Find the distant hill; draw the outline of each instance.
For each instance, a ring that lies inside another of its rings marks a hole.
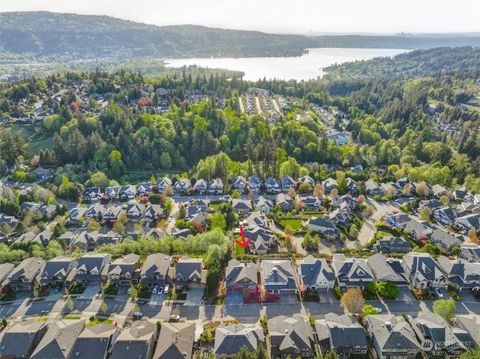
[[[214,57],[229,56],[237,57],[266,56],[297,56],[302,54],[307,47],[342,47],[401,48],[408,49],[441,46],[462,46],[467,45],[480,46],[480,36],[464,36],[460,35],[444,36],[427,35],[421,36],[412,35],[404,36],[366,36],[362,35],[320,36],[312,37],[297,35],[289,35],[269,34],[256,31],[246,31],[219,29],[193,25],[163,26],[146,25],[105,16],[94,16],[40,12],[9,12],[0,14],[0,52],[39,58],[48,58],[53,57],[68,60],[76,59],[149,56],[154,57]]]

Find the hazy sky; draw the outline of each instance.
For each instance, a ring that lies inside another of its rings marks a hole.
[[[260,30],[270,32],[298,33],[317,32],[378,32],[382,33],[407,32],[480,32],[480,0],[140,0],[133,1],[121,0],[0,0],[0,11],[17,11],[40,10],[106,15],[157,25],[188,24],[197,24],[227,28]]]

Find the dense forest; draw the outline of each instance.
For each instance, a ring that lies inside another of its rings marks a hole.
[[[252,83],[218,74],[210,77],[177,74],[156,79],[145,78],[139,74],[121,71],[113,74],[103,72],[73,73],[29,80],[3,87],[0,93],[0,116],[15,112],[15,103],[24,99],[35,101],[37,95],[49,88],[60,89],[72,84],[91,83],[91,93],[112,93],[110,102],[97,117],[89,113],[83,115],[73,110],[71,104],[80,102],[74,93],[68,93],[61,102],[51,103],[56,114],[47,118],[38,130],[49,138],[51,145],[38,151],[42,166],[54,167],[73,180],[83,182],[98,170],[121,182],[129,181],[131,171],[187,172],[191,175],[208,179],[218,176],[225,178],[256,173],[262,177],[310,174],[316,178],[327,178],[329,170],[346,169],[361,164],[366,170],[359,174],[348,174],[356,178],[387,180],[403,177],[452,186],[465,184],[474,191],[480,192],[480,110],[462,105],[480,93],[478,49],[467,48],[455,49],[446,48],[417,51],[395,57],[389,67],[401,68],[411,63],[429,61],[428,70],[397,77],[389,76],[389,71],[377,70],[369,76],[354,78],[347,73],[358,73],[360,67],[373,68],[380,60],[341,66],[331,70],[342,74],[320,80],[304,82],[262,81]],[[273,123],[260,115],[249,116],[239,110],[238,96],[252,86],[260,87],[295,100],[296,105],[286,112],[284,119]],[[311,108],[312,104],[340,111],[348,121],[342,128],[351,133],[353,140],[342,147],[328,140],[317,115]],[[19,135],[13,129],[2,131],[0,141],[0,153],[5,166],[14,164],[20,154],[27,156],[28,143],[23,146]],[[155,103],[158,99],[155,90],[160,87],[168,91],[171,105],[165,114],[152,114],[137,106],[127,106],[147,91]],[[426,110],[430,103],[436,103],[438,122],[457,125],[456,132],[441,131]],[[191,92],[208,94],[209,98],[196,104],[187,104],[182,100]],[[217,96],[225,97],[225,106],[221,108],[214,102]]]
[[[392,48],[410,49],[444,46],[480,46],[480,36],[444,35],[352,36],[311,36],[268,34],[260,32],[219,29],[188,25],[159,27],[122,20],[104,16],[92,16],[43,12],[14,12],[0,14],[0,54],[0,59],[13,60],[20,54],[28,59],[37,58],[53,58],[67,60],[110,58],[153,57],[203,57],[297,56],[301,55],[307,48],[322,47]]]

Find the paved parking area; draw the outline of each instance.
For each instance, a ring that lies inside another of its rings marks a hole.
[[[230,292],[232,293],[228,293],[226,297],[226,304],[229,305],[239,305],[243,304],[243,293],[241,292]]]

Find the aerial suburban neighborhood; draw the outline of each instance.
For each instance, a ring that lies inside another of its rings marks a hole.
[[[478,33],[421,35],[402,32],[395,35],[289,35],[185,25],[158,26],[98,16],[37,12],[6,12],[0,3],[0,358],[71,359],[298,359],[480,359],[480,53]],[[263,74],[252,82],[244,71],[192,64],[173,67],[183,57],[191,61],[254,63]],[[155,14],[164,3],[147,1],[134,6]],[[206,11],[201,0],[192,7],[187,0],[176,12]],[[276,65],[299,74],[289,78],[275,76]],[[432,15],[422,14],[424,21],[433,21],[438,5],[432,3]],[[316,67],[306,78],[304,66]],[[347,15],[340,23],[353,21]]]

